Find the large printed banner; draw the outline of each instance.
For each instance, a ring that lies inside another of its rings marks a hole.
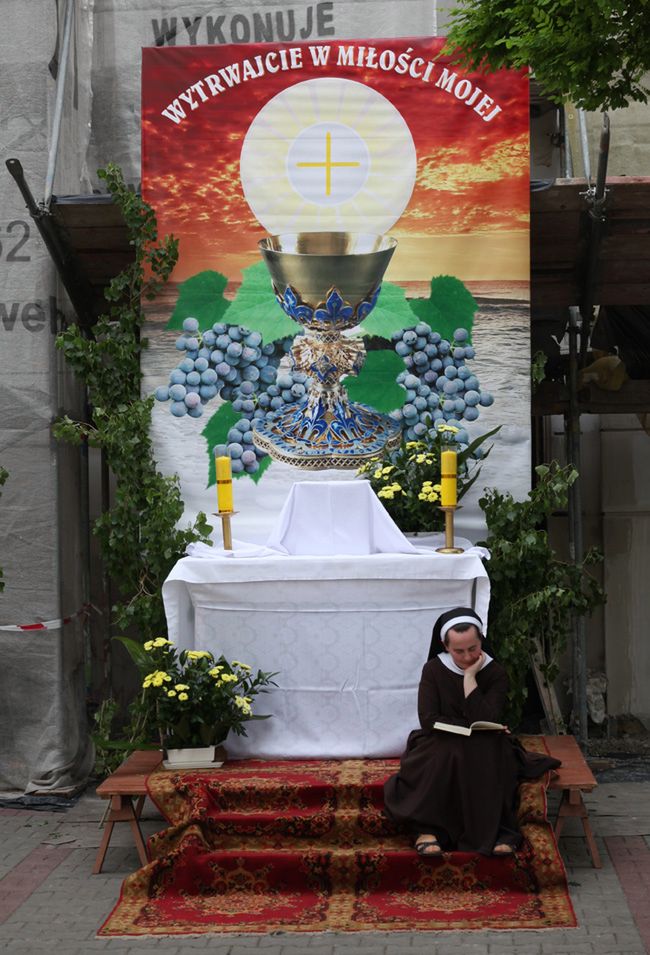
[[[408,440],[415,440],[438,421],[466,431],[469,439],[501,425],[493,450],[461,513],[461,528],[476,539],[483,532],[476,501],[485,485],[499,485],[522,497],[529,483],[528,204],[528,80],[522,73],[467,74],[441,56],[443,39],[341,40],[292,44],[247,44],[143,50],[143,193],[157,211],[160,231],[180,238],[180,259],[165,293],[148,310],[149,350],[144,354],[145,393],[156,392],[154,439],[161,469],[179,474],[188,515],[215,508],[213,448],[234,447],[236,537],[264,540],[294,480],[354,479],[355,469],[304,470],[287,457],[284,437],[257,443],[254,434],[312,402],[334,357],[307,350],[313,365],[296,363],[295,336],[326,321],[344,329],[335,364],[351,359],[345,384],[352,400],[377,411],[366,430],[380,435],[379,419]],[[397,241],[377,300],[370,279],[356,303],[336,294],[309,304],[305,277],[275,280],[275,292],[258,243],[267,236],[339,232],[390,237]],[[443,378],[455,353],[456,386]],[[337,416],[324,397],[324,428]],[[367,355],[355,358],[355,344],[364,339]]]

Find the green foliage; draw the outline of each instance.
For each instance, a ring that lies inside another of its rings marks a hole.
[[[410,307],[419,320],[427,323],[444,338],[452,340],[454,331],[461,326],[469,332],[469,342],[471,342],[471,334],[477,303],[462,281],[453,276],[438,276],[431,279],[429,299],[413,299],[409,301]]]
[[[480,471],[477,461],[487,457],[491,449],[483,450],[482,444],[500,430],[500,426],[477,438],[468,445],[457,444],[456,437],[460,429],[444,424],[436,432],[435,437],[427,433],[421,440],[404,442],[397,451],[387,452],[362,467],[358,473],[369,480],[373,489],[394,521],[403,532],[427,532],[441,530],[444,526],[444,516],[440,509],[441,453],[445,450],[457,450],[457,487],[458,501],[464,496],[478,478]]]
[[[127,757],[137,750],[158,748],[158,744],[153,742],[153,721],[149,706],[145,704],[141,694],[129,705],[129,721],[121,730],[117,730],[114,725],[118,710],[118,703],[111,697],[102,701],[94,715],[91,735],[95,748],[95,761],[94,772],[97,777],[105,777],[113,773]]]
[[[228,323],[235,325],[240,324],[253,331],[259,332],[265,342],[269,343],[287,337],[294,337],[300,330],[299,324],[285,314],[276,299],[267,268],[262,261],[242,270],[243,280],[230,307],[228,314]]]
[[[223,295],[228,279],[218,271],[206,270],[191,277],[181,283],[177,302],[166,328],[170,330],[182,330],[183,321],[190,316],[196,318],[202,331],[210,329],[214,323],[223,321],[224,316],[230,305]]]
[[[0,488],[5,484],[8,477],[8,471],[4,467],[0,466]],[[2,592],[5,587],[3,570],[0,566],[0,592]]]
[[[399,329],[410,327],[412,323],[412,314],[403,288],[398,285],[385,281],[382,285],[379,297],[374,309],[360,327],[361,333],[365,336],[377,336],[390,340],[391,334]]]
[[[135,253],[135,261],[112,280],[104,295],[111,306],[98,320],[90,338],[74,323],[57,338],[57,345],[79,378],[85,383],[91,410],[90,421],[73,421],[67,416],[57,421],[53,428],[56,438],[78,444],[85,440],[91,446],[101,448],[117,483],[113,506],[97,520],[93,530],[100,540],[105,568],[122,600],[112,608],[115,623],[122,630],[134,625],[143,638],[166,630],[161,594],[162,583],[191,540],[204,539],[211,529],[200,512],[194,524],[182,530],[176,528],[184,513],[177,476],[165,477],[157,470],[149,435],[153,398],[140,399],[140,353],[148,344],[140,334],[144,319],[140,297],[155,298],[177,262],[177,241],[169,236],[158,243],[155,213],[141,198],[127,188],[118,167],[111,165],[99,172],[123,214]]]
[[[650,70],[650,33],[648,26],[650,7],[647,0],[631,3],[627,0],[504,0],[459,0],[453,12],[446,50],[451,52],[454,61],[469,69],[489,69],[530,67],[545,93],[557,101],[569,101],[586,110],[595,111],[624,107],[631,101],[646,102],[650,91],[643,81],[644,74]]]
[[[531,381],[533,394],[535,392],[538,386],[545,378],[545,371],[547,360],[548,360],[546,354],[540,350],[533,355],[531,363]]]
[[[396,383],[396,378],[404,369],[404,361],[392,350],[368,351],[363,367],[357,376],[348,376],[344,381],[345,387],[351,400],[361,402],[370,406],[380,412],[389,412],[403,405],[406,393],[404,388]]]
[[[253,697],[266,692],[276,673],[259,671],[253,676],[250,666],[237,660],[229,662],[222,655],[217,661],[209,651],[177,650],[165,637],[147,641],[143,645],[121,636],[120,641],[129,652],[142,677],[142,699],[149,715],[149,722],[157,731],[163,744],[168,747],[209,746],[223,742],[230,730],[239,735],[247,735],[245,723],[252,720],[268,719],[269,715],[252,714]]]
[[[590,550],[579,565],[562,561],[551,546],[543,524],[554,511],[566,507],[570,487],[578,477],[577,471],[570,465],[563,468],[554,462],[536,468],[538,482],[524,501],[515,501],[511,494],[489,489],[479,503],[484,512],[488,530],[485,546],[491,551],[491,558],[486,564],[491,586],[488,636],[498,660],[505,666],[510,678],[509,708],[507,722],[514,727],[518,724],[526,694],[526,677],[532,656],[537,656],[546,681],[550,684],[558,675],[558,661],[567,644],[573,615],[587,615],[606,600],[603,590],[586,569],[603,559],[596,550]]]

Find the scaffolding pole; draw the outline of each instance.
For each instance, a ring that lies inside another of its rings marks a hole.
[[[581,564],[584,555],[581,465],[581,427],[578,400],[578,333],[580,322],[580,313],[578,307],[570,307],[569,314],[569,412],[565,417],[565,427],[567,446],[567,460],[578,470],[578,477],[570,487],[568,511],[569,521],[569,549],[571,562]],[[586,632],[584,616],[573,615],[572,666],[572,712],[571,727],[580,744],[584,746],[588,739],[587,702]]]

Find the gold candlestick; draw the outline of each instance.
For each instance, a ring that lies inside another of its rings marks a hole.
[[[233,510],[231,511],[223,511],[213,512],[214,516],[218,516],[221,520],[222,524],[222,528],[223,544],[224,550],[233,550],[231,524],[231,517],[239,512]]]
[[[459,547],[454,546],[454,515],[457,505],[446,505],[439,508],[445,513],[445,547],[436,548],[437,552],[445,554],[457,554],[464,553],[464,549]]]

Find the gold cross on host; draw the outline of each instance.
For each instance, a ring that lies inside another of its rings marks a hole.
[[[324,162],[299,162],[295,165],[299,167],[324,167],[326,174],[326,187],[325,192],[326,196],[331,196],[331,170],[335,167],[358,167],[361,163],[352,161],[344,162],[336,162],[331,159],[331,132],[326,132],[326,154]]]

